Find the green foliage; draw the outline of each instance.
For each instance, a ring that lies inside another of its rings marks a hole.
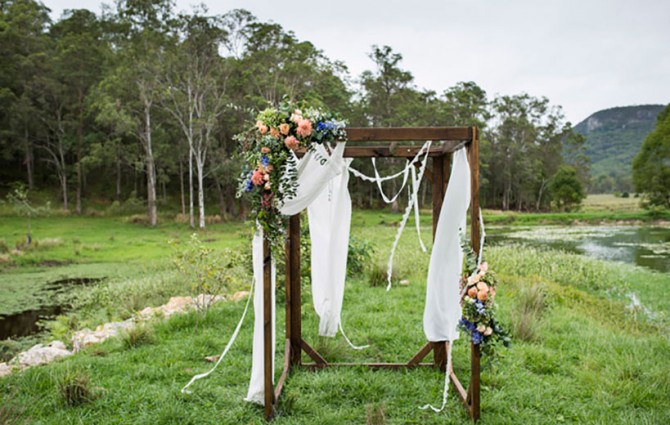
[[[522,287],[519,293],[516,307],[512,314],[512,331],[515,338],[523,341],[530,342],[535,341],[538,336],[539,321],[546,304],[546,289],[541,285],[537,283],[532,283],[531,285]]]
[[[640,105],[634,106],[610,108],[596,112],[574,127],[574,131],[585,136],[586,140],[586,156],[590,157],[591,163],[589,193],[611,193],[615,191],[626,192],[632,192],[632,161],[645,139],[653,129],[659,112],[663,109],[663,105]]]
[[[81,371],[68,369],[57,378],[57,385],[59,394],[62,401],[67,407],[76,407],[92,401],[97,397],[91,383],[90,376],[86,373]]]
[[[154,335],[152,329],[148,325],[144,324],[136,324],[125,331],[122,336],[122,340],[123,344],[127,349],[131,349],[136,348],[142,345],[152,344],[154,341]]]
[[[350,276],[356,276],[365,272],[368,268],[375,250],[374,246],[368,241],[352,235],[349,240],[347,264],[347,274]]]
[[[658,121],[655,129],[648,135],[633,162],[633,175],[636,191],[643,193],[645,197],[645,205],[670,208],[670,104],[658,115]]]
[[[377,261],[372,263],[367,272],[367,280],[368,284],[372,287],[386,287],[388,283],[388,267],[387,262]],[[394,262],[391,273],[391,280],[392,284],[397,284],[400,278],[400,274],[397,266]]]
[[[586,196],[583,186],[577,175],[576,170],[570,166],[561,166],[552,178],[549,189],[554,207],[560,211],[571,211],[578,210]]]

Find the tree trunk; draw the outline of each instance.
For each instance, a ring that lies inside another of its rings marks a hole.
[[[192,143],[190,140],[189,153],[189,223],[191,228],[195,228],[194,211],[194,199],[193,176],[193,152]]]
[[[29,138],[28,129],[24,127],[24,147],[25,153],[24,162],[26,166],[28,186],[28,189],[31,190],[34,188],[33,152],[32,148],[32,144]]]
[[[198,185],[198,199],[199,221],[199,228],[204,229],[205,227],[205,216],[204,193],[204,165],[202,159],[196,157],[196,162]]]
[[[76,204],[75,211],[77,215],[81,215],[82,210],[81,205],[82,183],[81,157],[81,150],[82,128],[81,121],[77,129],[77,158],[76,171],[77,175],[76,194]]]
[[[184,180],[183,162],[181,157],[180,156],[179,163],[179,172],[180,190],[181,210],[181,214],[185,216],[186,210],[185,201]]]
[[[144,139],[146,159],[147,197],[147,202],[150,225],[154,227],[157,223],[156,188],[156,180],[155,165],[152,147],[151,117],[150,108],[150,104],[145,104],[144,110],[145,120],[145,132]]]
[[[118,146],[117,148],[116,169],[116,191],[115,198],[117,202],[121,202],[121,163]]]

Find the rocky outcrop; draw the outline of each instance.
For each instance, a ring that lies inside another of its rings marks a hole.
[[[49,363],[57,359],[71,355],[73,353],[67,349],[64,343],[60,341],[54,341],[47,345],[38,344],[34,346],[27,351],[18,354],[15,359],[17,364],[20,369]]]
[[[73,352],[77,352],[84,348],[94,344],[100,343],[112,337],[114,337],[131,328],[135,325],[135,320],[132,318],[122,322],[111,322],[98,326],[94,331],[87,328],[75,333],[72,339]]]
[[[91,345],[103,342],[108,339],[119,335],[135,326],[136,318],[131,318],[122,322],[111,322],[98,326],[95,330],[85,329],[76,332],[72,338],[73,351],[68,350],[64,343],[60,341],[54,341],[47,345],[38,344],[26,351],[20,353],[10,361],[6,363],[0,363],[0,377],[11,374],[14,370],[20,370],[30,367],[49,363],[60,358],[69,356]],[[166,304],[156,307],[148,307],[138,313],[137,320],[147,320],[157,316],[167,318],[177,313],[183,313],[193,309],[203,309],[217,303],[225,300],[225,296],[217,296],[202,294],[196,297],[172,297]],[[240,291],[232,297],[236,301],[249,295],[247,291]]]

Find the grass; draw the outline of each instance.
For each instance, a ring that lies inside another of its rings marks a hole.
[[[668,372],[670,293],[667,275],[623,264],[602,262],[570,254],[518,246],[490,247],[485,254],[501,281],[497,294],[501,321],[511,326],[518,311],[542,311],[530,318],[533,338],[518,338],[493,367],[485,366],[482,378],[482,424],[535,423],[670,423],[670,376]],[[245,303],[216,304],[204,318],[188,313],[156,324],[132,337],[137,343],[128,343],[129,336],[113,339],[54,364],[33,368],[0,380],[0,406],[13,406],[29,423],[206,424],[263,423],[261,408],[243,401],[249,377],[252,327],[250,316],[231,350],[216,372],[193,386],[191,396],[178,391],[191,377],[212,367],[204,358],[221,352],[241,315]],[[167,298],[184,285],[167,261],[166,236],[188,237],[189,229],[172,225],[151,229],[106,218],[91,219],[90,228],[74,236],[67,226],[81,219],[68,217],[34,224],[45,233],[41,238],[62,238],[66,243],[30,255],[54,256],[75,236],[83,244],[98,244],[101,248],[76,259],[64,251],[61,258],[77,262],[67,266],[44,270],[27,262],[3,273],[2,279],[43,272],[54,278],[59,268],[73,273],[81,267],[87,275],[97,270],[102,275],[118,274],[93,287],[80,289],[78,328],[129,315],[133,309]],[[276,424],[452,424],[471,423],[451,391],[448,407],[441,414],[419,410],[418,406],[441,401],[443,375],[432,369],[404,371],[372,371],[356,367],[310,372],[298,369],[291,375],[280,403]],[[354,344],[371,344],[369,349],[353,352],[341,338],[320,338],[308,288],[303,295],[303,336],[332,361],[407,361],[424,342],[422,321],[428,255],[419,252],[416,233],[409,227],[399,245],[395,263],[399,278],[410,282],[386,292],[384,286],[371,286],[364,273],[347,281],[342,322]],[[354,213],[352,233],[377,247],[371,262],[385,264],[399,216],[375,212]],[[61,383],[68,374],[86,378],[86,388],[96,395],[81,403],[65,403]],[[214,248],[245,246],[241,224],[208,230]],[[454,367],[461,380],[467,383],[469,367],[468,345],[461,340],[454,346]],[[277,379],[283,363],[283,313],[277,314]],[[635,293],[646,310],[628,308],[630,292]],[[423,215],[422,231],[425,242],[430,240],[430,217]],[[130,260],[115,244],[121,241],[136,255]],[[142,250],[132,247],[132,240],[146,241]],[[119,229],[111,242],[104,230]],[[281,290],[276,304],[281,308],[284,302]],[[106,261],[96,255],[102,251],[107,253]]]

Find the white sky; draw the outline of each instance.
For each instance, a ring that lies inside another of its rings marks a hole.
[[[271,20],[294,32],[299,39],[310,41],[330,58],[347,63],[352,77],[358,77],[363,70],[373,68],[368,55],[373,44],[390,46],[404,57],[401,67],[414,74],[416,86],[441,92],[459,81],[475,81],[490,95],[528,93],[534,96],[547,96],[553,104],[562,105],[567,119],[575,124],[598,110],[616,106],[670,103],[670,1],[660,0],[384,0],[371,1],[357,0],[320,1],[238,0],[221,1],[203,0],[213,14],[222,14],[234,8],[246,8],[262,21]],[[52,18],[57,19],[64,9],[85,7],[100,12],[99,1],[43,0],[52,11]],[[195,1],[177,0],[178,9],[188,9]]]

